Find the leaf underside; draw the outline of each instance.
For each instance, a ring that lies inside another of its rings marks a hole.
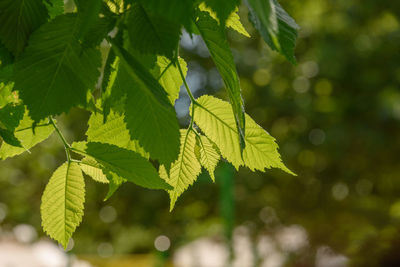
[[[181,130],[181,147],[179,155],[177,160],[172,163],[169,175],[167,173],[163,165],[160,168],[160,176],[169,184],[173,187],[173,190],[169,190],[168,192],[170,196],[170,210],[172,210],[178,197],[186,190],[188,186],[192,184],[200,173],[201,171],[201,166],[195,155],[196,136],[193,130]]]
[[[4,159],[18,155],[30,149],[39,143],[46,139],[52,134],[54,130],[53,126],[49,124],[47,120],[39,121],[36,125],[34,130],[33,127],[34,122],[29,116],[27,112],[25,112],[24,116],[17,127],[14,132],[15,136],[21,143],[21,147],[11,145],[4,143],[0,146],[0,159]]]
[[[66,250],[69,240],[77,227],[82,221],[85,197],[85,186],[83,176],[80,168],[77,163],[72,162],[70,163],[65,163],[56,170],[50,179],[43,194],[42,199],[41,210],[42,226],[45,232],[51,237],[60,243]]]
[[[240,146],[238,140],[238,132],[236,128],[235,119],[230,107],[229,103],[211,96],[206,95],[197,99],[197,104],[195,104],[196,115],[194,119],[196,123],[200,128],[218,147],[223,157],[232,163],[236,169],[243,165],[249,167],[252,171],[256,170],[265,171],[266,168],[278,168],[294,175],[282,162],[278,150],[278,146],[275,142],[275,139],[266,132],[263,128],[256,124],[252,118],[246,114],[246,134],[245,138],[246,146],[243,152],[243,160],[240,153]]]

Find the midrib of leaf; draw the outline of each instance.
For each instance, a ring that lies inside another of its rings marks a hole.
[[[232,128],[231,126],[227,124],[216,115],[205,107],[199,103],[197,102],[195,102],[194,105],[196,105],[200,107],[209,113],[213,116],[223,124],[227,126],[230,129],[236,133],[239,133],[235,130],[237,129]]]
[[[129,75],[136,81],[140,83],[142,87],[146,87],[146,84],[141,80],[136,79],[135,75],[131,73],[133,72],[132,71],[130,67],[129,67],[124,70],[127,70]],[[159,101],[153,93],[152,94],[150,90],[144,90],[140,89],[142,93],[144,93],[156,102],[160,102]],[[158,117],[156,112],[154,112],[153,104],[152,106],[150,103],[149,107],[150,105],[151,112],[149,112],[150,116],[152,116],[156,122],[157,120],[158,122]],[[162,134],[158,126],[157,129],[158,136],[162,136]],[[164,107],[164,105],[165,104],[161,103],[161,107]],[[126,61],[125,64],[128,64]],[[129,90],[133,90],[132,88]],[[139,143],[141,143],[140,141],[139,139]],[[129,92],[128,93],[129,95]]]
[[[29,129],[33,129],[32,125],[31,127],[22,128],[22,129],[15,130],[15,132],[19,132],[24,131]],[[46,124],[36,125],[35,128],[40,127],[42,127],[47,126],[52,124],[48,123]]]
[[[84,151],[74,148],[72,148],[70,149],[80,154],[96,159],[101,165],[106,166],[111,166],[116,169],[120,170],[124,172],[128,172],[130,173],[131,171],[120,167],[110,163],[98,158],[99,157],[94,156],[89,154]],[[136,153],[139,155],[137,152],[133,152]],[[89,164],[83,163],[87,165]]]
[[[195,131],[194,131],[196,135],[197,136],[199,141],[200,141],[201,146],[205,152],[205,150],[206,150],[202,140],[201,141],[201,136]],[[207,158],[207,162],[210,163],[209,156],[208,158],[208,153],[204,153],[205,157]]]
[[[95,168],[99,169],[99,166],[98,166],[94,164],[89,163],[91,162],[85,161],[80,161],[79,164],[85,165]]]
[[[190,131],[192,131],[192,129],[188,129],[188,131],[186,131],[185,139],[183,148],[182,153],[182,157],[180,161],[179,170],[178,176],[176,177],[181,177],[182,168],[183,162],[183,158],[185,154],[186,147],[188,135],[189,135]],[[174,184],[174,188],[178,186],[179,182],[179,179],[177,179],[177,181],[175,185]],[[174,189],[174,197],[176,197],[176,192]]]
[[[64,200],[65,198],[64,205],[64,221],[65,221],[67,217],[66,210],[66,200],[67,202],[66,195],[67,185],[68,177],[69,177],[68,175],[70,170],[70,166],[71,162],[69,160],[68,162],[66,176],[64,187]],[[66,225],[68,224],[64,223],[64,237],[65,239],[65,234],[67,231]]]
[[[159,81],[166,72],[170,67],[173,63],[173,61],[170,61],[166,68],[164,69],[157,79]],[[179,65],[179,62],[178,63]]]
[[[127,70],[129,75],[130,75],[133,80],[139,83],[140,83],[141,87],[145,88],[148,87],[145,83],[145,82],[140,79],[140,78],[138,79],[136,75],[131,69],[130,67],[124,69]],[[163,107],[165,104],[160,102],[152,91],[148,90],[146,90],[140,89],[141,92],[144,93],[151,98],[156,102],[162,103],[161,104]],[[153,111],[152,114],[155,114]],[[152,109],[152,105],[150,105],[151,107]],[[124,62],[127,64],[129,63]]]

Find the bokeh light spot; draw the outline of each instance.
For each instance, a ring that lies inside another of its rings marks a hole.
[[[292,85],[294,90],[298,93],[305,93],[309,90],[310,84],[309,80],[305,77],[301,76],[294,80]]]
[[[117,217],[117,213],[114,207],[110,206],[106,206],[102,208],[99,213],[99,216],[102,221],[106,223],[110,223],[114,221]]]
[[[319,68],[318,64],[314,61],[308,61],[301,64],[301,70],[304,76],[308,78],[310,78],[314,77],[318,74],[319,70]]]
[[[162,236],[159,236],[155,239],[154,244],[155,248],[159,251],[164,252],[162,251],[166,251],[170,248],[171,242],[170,244],[170,240],[167,236],[163,235],[160,235]]]
[[[339,201],[343,200],[347,197],[349,193],[349,189],[347,185],[346,184],[342,182],[337,182],[332,188],[332,195],[335,200]]]
[[[13,228],[13,232],[15,237],[18,242],[25,243],[29,243],[33,241],[37,238],[37,233],[34,227],[30,225],[26,224],[19,224]]]
[[[265,86],[269,84],[271,79],[271,77],[270,72],[266,69],[258,69],[253,75],[253,79],[254,83],[258,86]]]

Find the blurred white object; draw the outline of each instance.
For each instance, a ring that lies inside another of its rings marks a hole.
[[[23,243],[28,243],[32,242],[37,238],[37,234],[35,228],[32,226],[28,224],[19,224],[13,228],[13,232],[15,237],[18,242]]]
[[[274,239],[269,236],[265,235],[259,239],[257,246],[258,256],[262,259],[261,267],[283,267],[286,260],[286,255],[279,251],[278,246],[278,245]]]
[[[337,254],[330,248],[326,246],[323,246],[318,248],[316,255],[316,259],[315,266],[318,267],[344,267],[348,266],[348,258],[343,255],[339,254]]]
[[[252,242],[250,238],[248,229],[247,228],[243,226],[239,226],[234,230],[233,243],[233,248],[235,257],[232,264],[233,267],[253,267],[254,265],[255,259],[252,244]]]
[[[225,267],[229,258],[229,251],[224,242],[219,242],[211,238],[201,238],[190,243],[178,249],[174,255],[173,261],[175,266],[180,267]],[[250,267],[254,266],[254,259],[253,250],[247,227],[240,226],[234,230],[233,243],[233,249],[235,253],[235,258],[232,263],[232,267]]]
[[[190,243],[177,250],[173,257],[174,265],[178,267],[215,267],[222,267],[226,264],[228,257],[228,251],[224,244],[216,242],[211,239],[205,238],[201,238]]]
[[[90,263],[72,258],[68,258],[65,252],[52,242],[48,241],[39,241],[30,245],[9,241],[0,241],[0,267],[68,267],[66,266],[75,267],[91,267]],[[70,259],[70,264],[67,263]]]
[[[302,250],[308,249],[309,243],[307,233],[305,229],[299,225],[292,225],[287,227],[283,227],[276,229],[276,233],[271,236],[267,235],[263,235],[258,238],[257,244],[252,244],[248,228],[244,226],[239,226],[234,230],[233,241],[233,248],[235,257],[232,262],[231,266],[236,267],[253,267],[258,260],[261,267],[280,267],[284,266],[288,259],[288,253],[294,253],[301,254]],[[229,250],[223,242],[219,242],[211,238],[201,238],[190,243],[178,249],[174,255],[174,266],[181,267],[226,267],[229,257]],[[321,265],[317,267],[344,267],[342,266],[329,266]],[[256,249],[257,255],[254,254]]]
[[[302,249],[308,246],[308,238],[306,230],[301,226],[299,225],[293,225],[279,229],[276,235],[276,238],[279,244],[283,251],[288,252],[298,252]]]

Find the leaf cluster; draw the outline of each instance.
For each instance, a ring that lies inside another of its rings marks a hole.
[[[85,197],[85,183],[83,173],[92,177],[95,181],[109,185],[108,199],[124,182],[131,182],[145,188],[166,190],[170,196],[172,210],[178,198],[196,179],[204,166],[214,181],[214,170],[222,157],[236,167],[246,166],[253,170],[263,171],[267,168],[278,168],[293,174],[282,162],[274,139],[246,114],[238,74],[225,32],[228,27],[250,38],[237,15],[240,0],[170,0],[75,0],[75,10],[65,12],[62,0],[0,0],[0,136],[3,140],[0,150],[0,158],[4,159],[23,153],[56,132],[65,146],[66,162],[55,171],[44,191],[41,209],[43,229],[53,238],[66,247],[71,236],[82,220]],[[182,30],[186,30],[191,35],[197,34],[202,37],[223,80],[229,97],[229,102],[206,95],[194,99],[186,80],[187,64],[179,55],[179,43]],[[294,47],[297,34],[297,25],[275,0],[247,0],[246,4],[250,13],[250,19],[268,45],[294,63]],[[66,140],[53,117],[68,111],[75,106],[92,112],[88,123],[87,140],[70,144]],[[190,125],[185,129],[181,129],[173,106],[183,85],[190,98]]]

